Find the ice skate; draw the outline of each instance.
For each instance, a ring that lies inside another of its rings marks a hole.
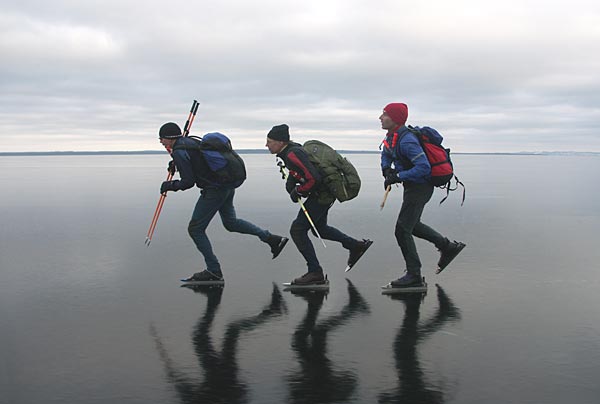
[[[425,278],[414,274],[407,273],[402,277],[389,283],[388,285],[382,286],[382,294],[401,293],[422,293],[427,291],[427,283],[425,282]]]
[[[300,277],[295,279],[291,282],[283,284],[286,290],[299,289],[329,289],[329,282],[326,275],[324,276],[323,272],[308,272]]]
[[[346,272],[350,271],[353,267],[364,254],[373,243],[374,242],[368,239],[363,239],[357,247],[350,249],[350,253],[345,271]]]
[[[216,273],[206,270],[196,273],[189,277],[190,278],[181,279],[184,285],[224,285],[224,279],[222,273]]]
[[[467,245],[461,242],[454,241],[448,243],[447,247],[440,251],[441,255],[438,263],[438,267],[435,274],[441,273],[450,263],[464,248]]]

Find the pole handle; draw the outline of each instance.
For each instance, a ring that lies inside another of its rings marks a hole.
[[[385,191],[383,199],[380,205],[380,210],[383,210],[384,207],[389,193],[391,190],[391,185],[388,185],[388,186]]]
[[[191,106],[187,121],[186,122],[184,126],[183,135],[184,136],[188,136],[191,125],[196,114],[199,104],[197,100],[193,100],[192,106]]]

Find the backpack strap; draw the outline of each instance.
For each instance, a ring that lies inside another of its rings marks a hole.
[[[387,136],[384,138],[380,145],[380,150],[382,144],[389,149],[392,150],[394,149],[398,142],[401,138],[398,133],[399,129],[403,126],[399,126],[394,129],[394,136],[393,134],[392,139],[391,146],[387,140]],[[410,125],[406,127],[411,131],[414,132],[413,128]]]
[[[463,193],[462,197],[461,206],[465,205],[464,204],[465,199],[466,195],[466,189],[463,183],[455,176],[457,175],[453,175],[453,177],[455,181],[455,185],[456,186],[452,187],[451,184],[452,179],[449,180],[448,183],[439,188],[446,189],[446,196],[441,200],[439,204],[441,205],[448,197],[449,196],[449,192],[457,189],[459,184],[461,185],[463,189]]]
[[[172,149],[175,150],[194,150],[201,151],[202,149],[202,138],[195,136],[191,136],[191,135],[186,137],[195,141],[194,144],[189,144],[183,143],[175,145],[176,146]]]
[[[398,132],[394,132],[394,136],[393,134],[391,145],[389,143],[387,140],[387,135],[382,142],[382,144],[386,147],[391,150],[392,149],[395,147],[398,141]]]

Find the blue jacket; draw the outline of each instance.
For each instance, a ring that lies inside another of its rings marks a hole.
[[[427,158],[415,134],[409,131],[406,126],[402,126],[394,133],[388,133],[383,142],[383,146],[381,154],[381,166],[382,170],[393,167],[400,181],[405,182],[419,183],[420,184],[429,182],[431,172],[431,167]]]

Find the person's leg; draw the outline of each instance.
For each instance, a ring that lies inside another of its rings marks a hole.
[[[343,247],[349,251],[349,256],[347,262],[347,267],[346,271],[350,270],[358,261],[371,245],[373,241],[366,239],[358,240],[346,234],[340,230],[328,224],[328,213],[333,204],[328,205],[320,205],[323,212],[320,217],[316,220],[315,225],[319,233],[323,239],[335,241],[341,243]],[[310,200],[309,198],[310,203],[317,203]]]
[[[311,216],[319,233],[323,239],[334,241],[341,243],[344,248],[349,249],[356,247],[360,242],[336,228],[328,224],[328,213],[333,204],[325,205],[320,204],[315,200],[310,198],[306,201],[305,206],[309,212],[314,212],[314,217]]]
[[[434,229],[427,225],[419,221],[415,226],[413,230],[413,236],[426,240],[434,244],[437,248],[441,250],[445,248],[448,244],[449,240]]]
[[[259,227],[245,220],[237,218],[233,202],[235,191],[234,189],[223,189],[218,191],[221,192],[223,196],[223,202],[219,209],[219,213],[223,224],[226,230],[243,234],[247,234],[254,235],[260,238],[261,241],[266,242],[271,234],[270,232]]]
[[[421,271],[421,262],[418,255],[413,235],[414,228],[419,222],[426,203],[430,200],[433,192],[433,186],[422,184],[404,184],[403,202],[398,217],[395,229],[395,234],[397,242],[401,249],[406,265],[406,271],[410,274],[416,277],[420,277]]]
[[[269,245],[274,259],[278,256],[285,246],[288,240],[288,238],[272,234],[267,230],[265,230],[243,219],[237,218],[233,202],[235,190],[231,189],[224,201],[219,211],[223,225],[228,231],[257,236],[262,241]]]
[[[438,268],[436,273],[440,273],[462,250],[465,246],[464,243],[450,240],[429,226],[423,223],[419,220],[414,227],[412,234],[416,237],[426,240],[434,244],[440,252],[440,258],[438,262]]]
[[[206,233],[206,229],[212,219],[219,210],[223,202],[224,196],[223,194],[214,189],[203,189],[194,209],[191,220],[188,227],[188,231],[197,248],[204,257],[208,272],[209,271],[217,274],[221,273],[220,263],[214,254],[209,240]]]
[[[300,209],[295,220],[293,221],[290,229],[290,233],[293,241],[299,251],[305,259],[308,267],[308,272],[321,272],[323,271],[318,260],[312,243],[308,235],[308,231],[313,229],[311,225],[302,209]],[[304,204],[305,207],[314,223],[320,219],[323,214],[327,211],[328,207],[319,204],[309,198]]]

